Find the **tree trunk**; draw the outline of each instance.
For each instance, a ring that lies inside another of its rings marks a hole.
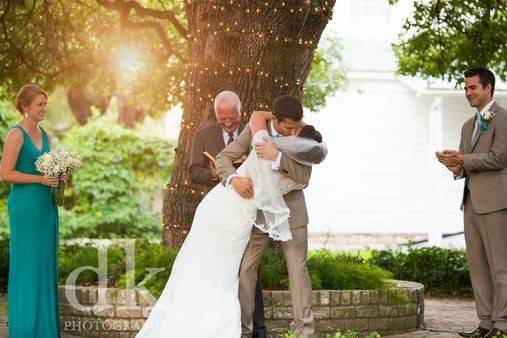
[[[73,84],[69,86],[67,93],[67,97],[69,106],[78,123],[82,125],[86,124],[91,116],[91,107],[94,106],[98,108],[101,112],[101,115],[105,113],[109,104],[109,98],[103,97],[104,96],[93,95],[88,92],[84,85],[78,84]]]
[[[145,114],[143,109],[134,106],[129,104],[126,99],[125,95],[118,95],[118,106],[119,110],[118,123],[122,125],[126,128],[131,129],[134,127],[135,123],[142,123],[145,117]]]
[[[243,107],[243,123],[247,122],[251,112],[256,109],[269,109],[275,98],[281,95],[292,95],[300,98],[303,91],[303,85],[309,73],[312,60],[320,37],[331,16],[335,0],[324,1],[320,0],[258,1],[239,1],[235,0],[215,1],[188,0],[184,6],[188,23],[188,57],[183,117],[175,157],[174,169],[170,181],[166,187],[163,210],[163,238],[166,245],[179,249],[190,228],[195,210],[204,195],[203,187],[190,184],[188,172],[189,164],[189,154],[194,133],[199,128],[214,121],[213,99],[220,91],[231,90],[239,94]]]

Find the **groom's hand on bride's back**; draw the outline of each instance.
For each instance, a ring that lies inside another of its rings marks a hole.
[[[253,185],[252,181],[248,178],[236,176],[237,177],[233,177],[230,183],[231,184],[233,189],[243,198],[248,199],[252,199],[254,196]]]

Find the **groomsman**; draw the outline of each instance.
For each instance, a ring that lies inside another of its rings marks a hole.
[[[470,332],[459,332],[462,337],[500,337],[507,333],[507,110],[499,106],[493,99],[495,80],[494,74],[487,68],[477,67],[464,72],[466,97],[472,107],[477,108],[477,113],[465,122],[462,128],[459,151],[445,150],[436,154],[439,161],[454,173],[455,179],[465,178],[464,189],[461,208],[464,212],[464,229],[468,262],[477,311],[480,321],[478,327]]]
[[[219,176],[215,167],[210,159],[203,154],[206,150],[213,158],[227,146],[235,140],[243,130],[243,126],[240,122],[241,116],[241,103],[237,94],[230,91],[223,91],[217,95],[214,101],[214,109],[217,122],[208,126],[199,129],[194,136],[191,150],[190,165],[190,178],[193,183],[200,184],[212,188],[220,182]],[[256,286],[255,311],[253,315],[254,329],[254,337],[262,338],[266,336],[266,330],[264,322],[264,305],[262,295],[262,289],[259,281]]]

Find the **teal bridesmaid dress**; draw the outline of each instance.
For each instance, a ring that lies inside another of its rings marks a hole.
[[[10,223],[10,257],[8,291],[8,316],[9,338],[49,338],[60,337],[58,290],[58,274],[57,263],[58,259],[59,223],[57,206],[55,205],[51,188],[40,184],[12,184],[11,191],[8,198],[8,211]],[[23,144],[20,150],[15,169],[25,174],[40,175],[34,166],[37,158],[50,150],[47,133],[42,129],[43,136],[42,149],[38,150],[28,135],[21,126],[16,125],[23,133]]]

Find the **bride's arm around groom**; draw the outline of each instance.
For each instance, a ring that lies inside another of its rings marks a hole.
[[[237,139],[218,154],[216,160],[217,170],[221,178],[224,180],[233,175],[237,173],[233,165],[233,162],[240,159],[244,155],[248,155],[251,149],[251,144],[253,136],[249,125],[247,125]],[[278,170],[280,173],[298,183],[307,185],[309,181],[311,173],[311,167],[303,165],[291,159],[282,153]]]

